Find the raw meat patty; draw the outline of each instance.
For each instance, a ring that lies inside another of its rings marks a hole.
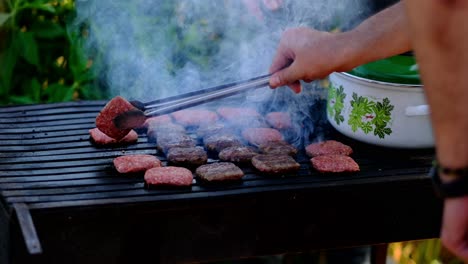
[[[164,135],[176,133],[174,134],[185,134],[186,132],[185,128],[182,126],[178,124],[171,123],[167,123],[165,124],[161,124],[154,126],[152,126],[148,127],[147,133],[148,139],[150,142],[156,142],[159,135]]]
[[[291,128],[292,126],[291,118],[289,114],[285,112],[272,112],[267,114],[265,118],[266,118],[267,123],[274,128],[279,129],[284,129]]]
[[[246,117],[240,116],[236,119],[230,120],[228,123],[228,125],[236,129],[242,130],[243,129],[248,127],[251,128],[269,128],[269,126],[266,122],[263,117],[259,116],[260,117],[254,117],[248,116]]]
[[[167,158],[169,162],[175,165],[192,167],[201,165],[206,163],[208,158],[207,159],[207,154],[202,147],[174,147],[170,148],[167,154]]]
[[[232,146],[234,147],[229,147],[222,150],[218,155],[220,160],[224,161],[228,161],[236,163],[244,163],[248,162],[250,163],[252,158],[257,155],[258,155],[258,151],[257,153],[254,148],[246,146]]]
[[[97,128],[105,134],[112,138],[119,140],[126,136],[130,131],[132,129],[124,129],[122,130],[117,128],[114,124],[114,118],[119,115],[127,111],[136,110],[136,108],[126,100],[120,96],[117,96],[107,103],[97,116],[96,119],[96,124]]]
[[[201,179],[208,182],[219,181],[233,180],[237,180],[241,179],[244,175],[243,171],[238,167],[234,164],[229,162],[221,162],[199,166],[196,170],[196,175]]]
[[[145,181],[148,186],[160,185],[167,186],[189,186],[192,184],[193,178],[191,171],[185,168],[179,167],[167,166],[169,167],[159,167],[150,169],[146,171],[144,177]]]
[[[249,108],[231,107],[221,107],[217,109],[217,113],[224,119],[228,121],[230,121],[238,119],[241,117],[260,117],[260,115],[257,110],[253,108]]]
[[[283,155],[296,156],[296,155],[298,151],[294,146],[284,141],[275,141],[273,142],[269,142],[259,145],[259,150],[264,154]]]
[[[126,136],[119,140],[117,140],[108,136],[102,132],[97,128],[94,128],[89,130],[90,135],[92,139],[96,144],[103,145],[116,144],[118,143],[129,144],[137,142],[138,138],[138,134],[133,130],[130,130],[130,131]]]
[[[135,155],[131,155],[121,156],[114,159],[113,163],[116,169],[120,173],[128,173],[143,172],[149,169],[157,167],[161,167],[161,161],[156,157],[151,155],[137,154]]]
[[[207,110],[201,109],[194,109],[190,110],[182,110],[172,113],[171,115],[176,121],[178,123],[184,126],[198,126],[204,124],[210,124],[214,123],[218,120],[218,116],[215,112]]]
[[[252,158],[252,165],[261,172],[275,174],[288,173],[297,172],[300,168],[300,164],[295,161],[291,156],[287,155],[267,155],[261,154],[263,155],[257,155]]]
[[[306,147],[306,152],[308,156],[313,157],[323,155],[345,155],[349,156],[353,153],[352,148],[340,142],[333,140],[322,141],[324,142],[315,143],[311,144]]]
[[[144,128],[154,127],[167,124],[170,123],[172,123],[172,118],[168,115],[160,115],[162,116],[157,116],[148,118],[143,125]]]
[[[220,134],[215,134],[204,138],[204,144],[208,151],[215,151],[219,152],[225,148],[235,146],[241,146],[242,144],[240,140],[236,135],[228,133],[218,133]]]
[[[204,125],[200,126],[197,130],[197,136],[200,138],[204,138],[208,136],[224,132],[224,133],[227,132],[227,129],[225,125],[220,123],[215,123],[217,124],[212,124]]]
[[[359,166],[351,157],[343,155],[322,155],[314,157],[310,160],[314,168],[320,172],[324,173],[331,172],[335,173],[342,172],[356,172],[360,170]]]
[[[167,134],[163,134],[157,137],[157,148],[165,153],[167,153],[171,148],[176,147],[195,147],[195,142],[189,135],[181,133],[169,133]]]
[[[283,141],[283,138],[281,134],[278,130],[270,128],[247,128],[242,131],[242,136],[251,144],[256,146],[270,142],[279,141]]]

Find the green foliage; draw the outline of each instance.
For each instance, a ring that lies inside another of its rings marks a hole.
[[[101,98],[105,95],[104,91],[96,91],[95,78],[92,67],[92,61],[86,57],[83,48],[83,43],[85,36],[84,32],[74,32],[67,26],[75,14],[74,2],[70,0],[51,1],[47,0],[6,0],[2,6],[6,6],[6,10],[0,13],[0,38],[4,38],[4,43],[0,47],[0,104],[24,104],[66,101],[80,99],[96,99]]]

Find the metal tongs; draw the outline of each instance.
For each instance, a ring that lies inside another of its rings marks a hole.
[[[271,74],[255,77],[250,79],[199,90],[178,95],[145,103],[137,101],[130,101],[137,108],[134,110],[128,111],[121,114],[114,118],[114,123],[117,128],[122,129],[136,128],[142,125],[147,118],[160,115],[166,114],[198,105],[234,95],[251,89],[263,87],[269,84],[269,81]]]

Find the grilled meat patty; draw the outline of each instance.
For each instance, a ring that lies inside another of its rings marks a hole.
[[[101,145],[122,144],[127,144],[136,143],[138,140],[138,135],[134,130],[130,130],[130,131],[126,136],[119,140],[117,140],[108,136],[101,131],[97,128],[93,128],[95,129],[90,129],[89,131],[91,138],[96,144]]]
[[[170,163],[175,165],[187,167],[192,167],[199,166],[206,163],[208,158],[205,150],[201,147],[174,147],[170,148],[167,154],[167,158]]]
[[[267,142],[259,145],[259,149],[261,153],[265,154],[282,155],[296,156],[296,155],[298,151],[294,146],[284,141],[275,141],[271,142]]]
[[[193,176],[191,171],[185,168],[179,167],[167,166],[169,167],[159,167],[150,169],[146,171],[144,176],[145,182],[147,186],[161,185],[166,186],[190,186],[193,180]]]
[[[314,168],[318,171],[324,173],[329,173],[350,172],[356,172],[360,170],[359,166],[351,157],[343,155],[322,155],[311,158],[311,163]]]
[[[114,139],[119,140],[126,136],[130,131],[132,129],[121,129],[117,128],[114,124],[114,118],[119,115],[127,111],[136,110],[136,108],[121,96],[116,96],[111,100],[107,103],[97,116],[96,119],[96,124],[97,128],[105,134]]]
[[[195,147],[196,144],[194,140],[188,135],[184,133],[169,133],[165,134],[162,134],[158,136],[157,141],[157,148],[164,153],[167,153],[171,148],[176,147]]]
[[[292,127],[292,122],[289,113],[283,112],[269,112],[265,117],[266,120],[268,124],[272,127],[276,129],[287,129]]]
[[[287,155],[273,155],[264,154],[260,155],[252,157],[252,165],[257,169],[262,172],[270,174],[277,174],[290,173],[297,172],[300,168],[300,164],[295,161],[291,156]]]
[[[120,173],[130,173],[143,172],[149,169],[157,167],[161,167],[161,161],[156,157],[151,155],[139,154],[134,155],[130,155],[120,156],[114,159],[113,163],[116,169]]]
[[[328,140],[322,142],[310,144],[311,145],[306,146],[306,152],[309,157],[314,157],[324,155],[345,155],[350,156],[353,152],[352,148],[340,142],[333,140]]]
[[[251,144],[255,146],[260,146],[258,145],[269,143],[267,142],[283,141],[283,138],[281,134],[278,130],[271,128],[247,128],[242,131],[242,135],[244,138],[246,140]]]
[[[196,169],[196,174],[201,180],[209,182],[220,181],[237,180],[241,179],[244,175],[243,171],[238,167],[234,164],[229,162],[218,162],[220,163],[207,164],[201,166]]]
[[[205,124],[211,124],[215,123],[218,119],[218,114],[215,112],[207,110],[201,109],[188,109],[186,110],[182,110],[172,113],[171,115],[176,121],[178,123],[186,127],[193,126],[199,126]]]
[[[205,137],[203,141],[205,146],[207,150],[219,152],[225,148],[229,147],[238,146],[242,146],[242,143],[240,139],[236,135],[229,133],[217,133],[219,134],[215,134]]]
[[[218,155],[219,159],[223,161],[227,161],[237,163],[250,163],[252,158],[257,155],[258,155],[258,153],[254,148],[246,146],[235,146],[231,147],[225,148],[224,149],[220,151]]]

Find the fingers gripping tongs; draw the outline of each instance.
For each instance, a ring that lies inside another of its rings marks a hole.
[[[160,115],[166,114],[195,106],[215,100],[231,96],[248,90],[265,86],[269,84],[270,74],[241,81],[199,90],[178,95],[145,103],[137,101],[130,101],[137,109],[125,112],[115,117],[114,122],[115,126],[120,129],[134,128],[142,125],[147,118]]]

